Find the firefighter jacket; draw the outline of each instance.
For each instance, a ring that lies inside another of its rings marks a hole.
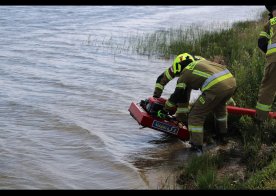
[[[176,67],[172,65],[168,68],[158,77],[156,81],[155,88],[153,96],[155,97],[159,97],[161,96],[165,86],[166,86],[167,83],[176,77],[179,77],[179,72],[178,74],[176,70],[175,72]],[[191,91],[191,89],[186,89],[182,91],[182,100],[179,101],[177,105],[176,115],[178,119],[181,115],[186,115],[189,111],[189,102]]]
[[[184,68],[180,75],[176,85],[175,91],[171,94],[170,98],[166,101],[165,110],[171,111],[169,110],[174,107],[176,104],[181,101],[182,97],[181,95],[186,88],[197,90],[201,90],[203,92],[208,91],[214,93],[233,88],[232,82],[228,83],[227,80],[229,78],[233,78],[233,76],[227,68],[223,65],[203,59],[203,60],[194,61]]]
[[[272,17],[264,26],[264,27],[259,36],[258,43],[259,48],[266,54],[267,62],[269,64],[273,62],[276,62],[276,17]]]
[[[174,64],[168,68],[162,73],[159,76],[156,81],[155,87],[153,95],[155,97],[159,97],[161,96],[164,89],[168,82],[175,78],[175,77],[179,77],[180,73],[178,72],[181,72],[178,67]],[[200,56],[194,56],[195,59],[200,60],[202,60],[206,58],[204,58]],[[176,60],[177,59],[173,60],[176,61]]]
[[[174,72],[174,69],[173,65],[171,66],[164,71],[164,72],[160,74],[156,81],[155,88],[153,95],[155,97],[160,97],[164,89],[164,88],[168,82],[175,78],[177,76],[179,76],[179,74],[177,75],[175,70]]]

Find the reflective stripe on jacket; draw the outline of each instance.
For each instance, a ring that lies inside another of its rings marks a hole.
[[[210,89],[214,89],[216,91],[214,87],[219,83],[229,78],[232,78],[233,76],[226,67],[227,66],[223,65],[213,62],[206,60],[201,60],[189,64],[182,72],[177,82],[177,84],[174,93],[170,95],[169,102],[172,104],[177,104],[182,98],[181,93],[187,88],[196,90],[201,89],[201,91],[205,91]],[[231,83],[229,87],[230,89],[232,85]],[[228,85],[226,85],[225,88],[228,88]]]

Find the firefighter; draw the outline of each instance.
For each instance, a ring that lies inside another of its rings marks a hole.
[[[173,64],[158,76],[158,77],[155,84],[155,88],[153,93],[153,97],[157,98],[161,97],[162,94],[165,87],[169,82],[175,78],[180,76],[180,74],[184,67],[180,67],[177,62],[173,62]],[[175,114],[177,120],[182,119],[183,124],[187,124],[187,120],[188,116],[187,115],[189,111],[189,103],[191,92],[192,89],[186,88],[185,89],[185,90],[181,92],[183,93],[182,98],[177,104],[177,109]],[[203,57],[199,56],[193,56],[189,54],[186,54],[191,58],[195,59],[196,60],[204,59]],[[174,60],[177,61],[177,58]],[[182,58],[182,56],[179,57]]]
[[[258,43],[258,47],[265,53],[266,57],[266,64],[264,70],[264,75],[260,87],[258,94],[258,98],[256,106],[256,114],[255,119],[256,117],[257,122],[262,122],[267,119],[269,111],[271,111],[276,91],[276,34],[276,6],[265,6],[269,12],[269,18],[268,22],[264,26],[264,27],[259,36]]]
[[[159,75],[156,81],[154,90],[153,95],[153,97],[157,98],[161,97],[161,96],[166,85],[172,80],[177,77],[179,77],[180,74],[183,69],[183,67],[181,68],[177,67],[175,63],[172,64],[172,65]],[[189,111],[191,106],[189,104],[190,97],[191,93],[191,89],[186,88],[183,92],[183,99],[178,103],[176,113],[176,118],[177,120],[182,119],[185,125],[186,123],[187,125],[187,120]],[[236,105],[236,103],[232,97],[227,101],[227,105],[237,106]],[[201,56],[190,55],[195,60],[199,60],[206,59]],[[220,62],[217,60],[215,60],[215,62]]]
[[[190,134],[190,138],[191,150],[201,154],[203,153],[203,127],[205,119],[209,112],[213,112],[215,117],[218,130],[217,131],[221,138],[227,134],[227,117],[226,102],[231,98],[235,91],[236,87],[236,80],[226,67],[227,66],[212,62],[203,58],[201,59],[195,58],[191,55],[187,53],[184,53],[177,56],[172,65],[178,70],[182,70],[179,75],[176,86],[175,91],[171,94],[169,99],[165,102],[164,110],[168,112],[172,111],[175,106],[179,103],[187,104],[182,101],[186,100],[183,92],[187,89],[201,90],[202,93],[193,105],[189,113],[188,120],[188,127]]]

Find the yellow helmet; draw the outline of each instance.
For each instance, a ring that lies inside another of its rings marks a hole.
[[[196,60],[197,60],[199,59],[195,59],[194,56],[191,55],[187,53],[184,53],[179,55],[174,59],[173,66],[174,74],[180,74],[185,67]]]

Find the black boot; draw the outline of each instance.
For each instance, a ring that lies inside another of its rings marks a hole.
[[[194,143],[190,142],[191,146],[190,151],[195,152],[197,156],[201,156],[203,154],[203,150],[202,145],[195,145]]]
[[[217,145],[225,145],[229,142],[226,140],[226,134],[217,133],[214,137],[213,135],[213,138],[215,141]]]
[[[225,145],[229,142],[226,140],[226,134],[220,134],[222,133],[218,134],[216,139],[217,145]]]
[[[226,137],[227,129],[227,122],[223,121],[220,121],[216,119],[215,121],[215,125],[216,135],[214,138],[218,146],[219,145],[226,145],[228,142],[225,137]]]
[[[255,116],[253,117],[253,121],[259,128],[263,123],[265,121],[263,121],[259,119]]]

